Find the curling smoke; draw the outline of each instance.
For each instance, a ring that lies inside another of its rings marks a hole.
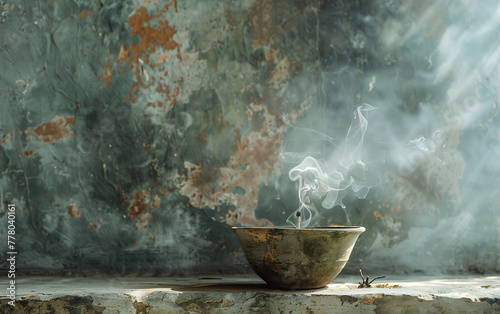
[[[344,151],[340,158],[332,159],[325,164],[310,156],[306,157],[300,164],[289,171],[289,176],[292,181],[298,181],[299,208],[286,221],[295,226],[295,219],[297,211],[301,212],[302,221],[301,226],[305,227],[310,224],[313,217],[318,211],[315,204],[320,202],[323,208],[330,209],[338,205],[346,209],[343,198],[348,195],[355,196],[361,199],[365,198],[371,188],[380,184],[381,176],[377,171],[381,169],[371,169],[367,165],[363,143],[368,124],[368,122],[363,113],[376,109],[366,103],[356,109],[344,143]]]

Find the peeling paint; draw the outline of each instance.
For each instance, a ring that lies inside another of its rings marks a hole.
[[[70,125],[74,125],[74,116],[56,116],[54,118],[35,127],[30,127],[25,130],[25,133],[29,133],[32,132],[36,133],[35,139],[41,142],[52,143],[58,140],[71,138],[74,137],[74,132],[66,127]]]

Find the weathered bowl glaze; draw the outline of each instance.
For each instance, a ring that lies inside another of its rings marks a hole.
[[[293,289],[310,289],[324,287],[329,283],[341,272],[348,260],[356,241],[360,234],[365,231],[365,227],[323,227],[307,229],[283,228],[265,228],[257,227],[253,228],[239,227],[233,227],[232,230],[238,237],[248,261],[255,273],[270,285],[278,288]]]

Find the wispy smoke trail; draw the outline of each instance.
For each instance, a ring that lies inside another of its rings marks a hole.
[[[292,181],[298,181],[299,207],[286,221],[295,226],[295,219],[297,210],[301,212],[302,221],[301,226],[305,227],[309,225],[318,210],[315,204],[321,203],[322,208],[330,209],[338,205],[345,209],[343,198],[348,195],[355,196],[361,199],[365,198],[371,188],[381,183],[380,169],[370,169],[367,165],[367,158],[363,146],[364,139],[369,123],[363,114],[376,108],[367,104],[363,104],[357,108],[345,139],[343,152],[340,158],[331,160],[324,164],[309,155],[300,164],[289,171],[289,176]]]

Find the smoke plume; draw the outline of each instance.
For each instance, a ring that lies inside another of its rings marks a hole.
[[[364,103],[355,110],[353,119],[349,128],[343,144],[343,151],[339,158],[335,158],[335,153],[327,162],[322,162],[313,157],[308,156],[298,165],[289,171],[290,180],[298,182],[298,195],[300,204],[297,210],[301,213],[302,221],[301,227],[307,227],[311,222],[314,215],[319,212],[316,204],[320,203],[322,208],[331,209],[339,205],[343,208],[347,208],[343,201],[344,197],[348,195],[362,199],[366,197],[371,188],[381,183],[381,169],[373,168],[368,165],[374,162],[365,152],[363,143],[368,126],[368,121],[364,114],[377,108]],[[295,226],[296,211],[286,220]]]

